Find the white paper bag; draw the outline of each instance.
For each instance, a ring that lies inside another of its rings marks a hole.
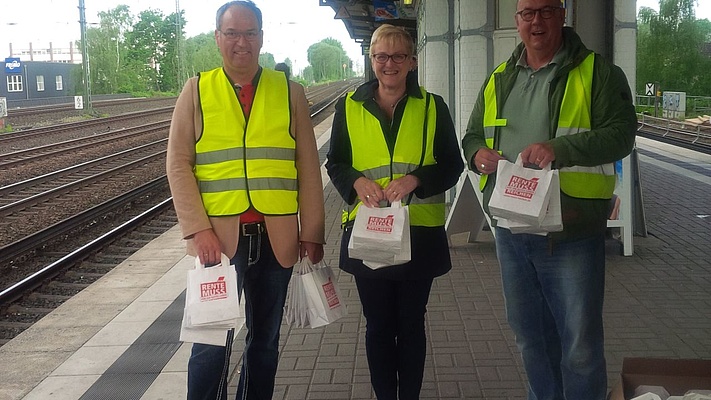
[[[302,271],[307,271],[300,276],[302,281],[308,309],[309,325],[314,328],[326,325],[336,321],[346,314],[345,304],[343,304],[340,290],[336,281],[332,269],[322,261],[315,265],[311,263],[307,256],[301,262],[303,266]]]
[[[332,323],[346,315],[346,309],[332,269],[322,261],[315,265],[311,263],[308,257],[304,257],[294,269],[288,293],[285,314],[287,322],[298,327],[308,327],[315,328]]]
[[[550,165],[541,170],[524,167],[519,153],[515,164],[503,159],[498,162],[496,183],[488,207],[493,217],[506,219],[535,226],[540,226],[545,216],[550,197],[550,184],[553,173],[550,169]]]
[[[533,225],[509,220],[502,218],[497,218],[497,226],[508,229],[513,233],[526,233],[537,234],[545,236],[550,232],[558,232],[563,230],[563,225],[562,221],[560,195],[560,187],[558,170],[553,170],[552,173],[550,188],[550,196],[548,205],[545,216],[540,226]]]
[[[231,336],[240,329],[245,319],[241,318],[233,320],[233,325],[228,328],[221,327],[203,326],[192,327],[188,325],[187,309],[184,309],[184,313],[180,333],[179,340],[183,342],[192,343],[198,343],[219,346],[225,346],[228,341],[231,341]]]
[[[364,264],[373,269],[406,263],[411,259],[409,212],[408,206],[402,206],[399,201],[389,207],[377,208],[369,208],[361,205],[357,212],[348,246],[349,257],[363,260]]]
[[[299,328],[309,327],[308,310],[308,304],[307,304],[303,281],[301,278],[301,268],[299,263],[294,268],[287,292],[287,299],[285,305],[284,315],[287,323]]]
[[[216,327],[228,327],[233,325],[233,321],[240,316],[239,302],[237,288],[237,280],[235,267],[231,265],[227,255],[222,255],[221,265],[206,268],[200,262],[199,258],[195,258],[195,268],[188,271],[186,293],[187,325],[191,327],[209,325]]]

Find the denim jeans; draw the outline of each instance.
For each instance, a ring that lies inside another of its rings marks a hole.
[[[356,276],[355,280],[366,320],[366,351],[373,389],[379,400],[415,400],[419,398],[423,377],[426,354],[425,316],[428,299],[433,280],[432,278],[404,281],[380,279],[368,279]]]
[[[528,400],[605,400],[607,390],[606,363],[604,356],[604,337],[602,316],[604,293],[605,267],[605,244],[603,234],[579,240],[556,242],[551,249],[548,237],[528,234],[513,234],[505,228],[496,228],[496,242],[497,254],[501,269],[502,281],[508,322],[516,336],[516,343],[521,353],[528,378]]]
[[[238,287],[244,292],[246,337],[239,383],[236,398],[240,400],[272,400],[275,377],[277,371],[279,338],[287,289],[293,268],[283,268],[274,256],[266,233],[253,236],[241,237],[236,255],[231,261],[237,267]],[[188,365],[188,399],[223,400],[227,398],[226,390],[229,356],[225,347],[194,343]]]

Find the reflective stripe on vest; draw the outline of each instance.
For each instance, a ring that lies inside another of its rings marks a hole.
[[[594,61],[594,53],[590,53],[582,63],[568,73],[566,87],[561,104],[556,137],[561,137],[591,130],[591,98]],[[576,166],[561,168],[559,172],[561,191],[570,196],[578,198],[605,199],[611,198],[614,190],[616,177],[613,163],[589,167]],[[496,119],[497,105],[495,86],[495,74],[504,70],[506,63],[502,63],[494,72],[488,82],[484,92],[485,109],[484,120],[484,133],[488,148],[495,148],[494,142],[496,127],[506,125],[506,119]],[[480,181],[480,188],[482,191],[486,183],[486,174]]]
[[[421,87],[423,98],[408,97],[396,139],[393,154],[390,154],[379,120],[367,111],[361,102],[352,99],[353,92],[348,94],[345,105],[347,129],[349,133],[353,160],[353,167],[384,188],[393,180],[403,176],[423,165],[432,165],[436,163],[433,152],[437,113],[436,106],[429,106],[429,94]],[[410,223],[414,226],[442,226],[445,222],[445,213],[444,192],[421,200],[412,194],[409,205]],[[344,211],[342,222],[353,221],[358,208],[362,203],[358,198],[356,204]]]
[[[592,81],[594,65],[594,53],[590,53],[584,61],[574,69],[569,72],[566,87],[561,106],[556,137],[571,135],[591,130],[591,113]],[[615,187],[616,179],[614,164],[611,163],[589,167],[576,166],[561,168],[559,172],[561,191],[570,196],[580,198],[605,199],[611,198]]]
[[[199,74],[198,88],[203,121],[203,132],[196,145],[196,158],[195,173],[204,206],[209,216],[239,215],[249,209],[251,204],[258,212],[267,215],[284,215],[295,214],[298,209],[298,194],[297,171],[295,165],[295,142],[289,131],[291,121],[288,82],[283,74],[266,69],[262,70],[248,120],[244,116],[235,91],[221,67],[213,70]],[[235,112],[224,112],[231,109]]]
[[[498,103],[495,90],[495,80],[496,75],[504,70],[507,64],[504,62],[497,67],[492,74],[486,87],[484,92],[485,106],[483,126],[486,144],[489,149],[494,149],[494,139],[496,127],[501,126],[506,126],[508,120],[496,118],[498,113]],[[488,179],[488,175],[480,175],[480,191],[484,188]]]

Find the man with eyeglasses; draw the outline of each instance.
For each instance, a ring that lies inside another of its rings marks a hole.
[[[560,0],[519,0],[514,18],[522,43],[518,45],[509,59],[494,70],[480,91],[462,141],[465,157],[471,169],[481,175],[480,186],[485,212],[495,184],[498,160],[505,158],[513,162],[519,153],[524,165],[536,168],[550,167],[559,169],[563,228],[562,232],[541,232],[537,234],[514,234],[492,221],[501,273],[508,322],[514,332],[528,378],[528,400],[602,400],[606,398],[607,386],[602,313],[605,275],[605,235],[609,203],[616,183],[613,163],[629,154],[633,146],[636,128],[636,116],[627,79],[620,68],[587,49],[573,29],[565,26],[565,13]]]
[[[188,80],[177,101],[170,129],[167,159],[167,171],[174,203],[183,236],[188,242],[188,252],[206,265],[218,264],[223,253],[230,257],[237,270],[238,288],[244,295],[246,338],[237,392],[237,399],[272,399],[277,368],[279,336],[288,283],[295,263],[306,255],[314,264],[322,260],[324,237],[324,201],[318,155],[307,100],[302,86],[288,80],[285,73],[259,67],[258,60],[263,41],[262,13],[252,1],[240,0],[226,3],[217,10],[215,38],[223,60],[223,67],[204,72]],[[225,346],[194,343],[188,366],[188,399],[227,399],[227,378],[232,343],[228,336]]]

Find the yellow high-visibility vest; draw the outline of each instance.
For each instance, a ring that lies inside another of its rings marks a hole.
[[[384,188],[391,181],[405,175],[421,166],[436,164],[433,152],[437,113],[435,106],[430,106],[430,95],[421,87],[423,98],[408,97],[402,120],[399,127],[393,153],[390,154],[379,120],[364,108],[362,102],[352,99],[353,92],[349,93],[345,103],[346,123],[350,138],[354,168]],[[410,224],[414,226],[442,226],[445,222],[445,211],[444,192],[424,199],[418,199],[413,193],[409,204]],[[359,198],[355,205],[344,211],[342,221],[344,223],[354,220],[358,207],[363,203]]]
[[[594,59],[594,53],[590,53],[582,63],[568,73],[567,83],[561,104],[556,133],[556,137],[561,137],[591,130],[591,100]],[[589,167],[576,166],[560,168],[559,173],[561,191],[570,196],[578,198],[601,199],[611,199],[615,187],[616,177],[613,163]],[[484,91],[485,112],[483,121],[485,138],[488,147],[494,149],[496,127],[506,126],[506,119],[497,118],[498,108],[495,86],[495,75],[505,69],[507,63],[503,62],[496,69],[490,78]],[[488,176],[483,174],[480,181],[480,189],[484,189]]]
[[[255,210],[265,215],[286,215],[298,213],[298,186],[295,162],[296,140],[290,135],[291,114],[288,81],[283,73],[263,68],[261,73],[252,104],[249,119],[246,119],[232,84],[221,67],[199,74],[198,86],[200,105],[203,118],[203,131],[196,145],[195,173],[205,209],[209,216],[224,216],[241,214],[253,206]]]

